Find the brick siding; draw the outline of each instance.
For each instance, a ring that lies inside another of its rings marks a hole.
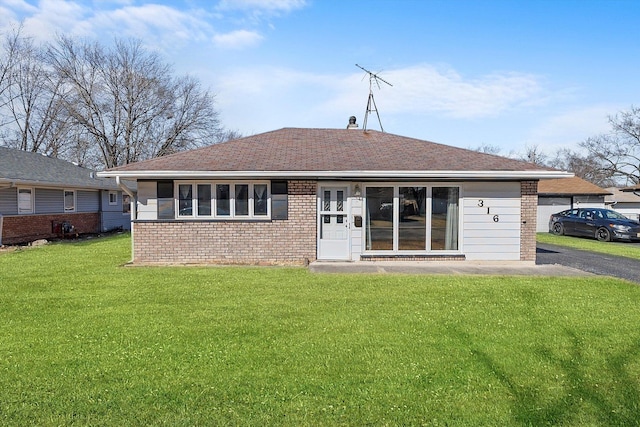
[[[54,224],[67,222],[74,227],[74,233],[82,234],[95,233],[99,232],[100,224],[100,213],[70,213],[68,214],[26,215],[4,216],[2,230],[2,244],[16,244],[29,242],[40,239],[49,239],[63,237],[61,233],[57,233],[54,229]]]
[[[316,181],[288,181],[288,220],[254,221],[236,220],[222,221],[218,220],[202,221],[173,220],[169,221],[135,221],[133,225],[134,247],[133,262],[139,264],[170,264],[174,263],[215,264],[250,264],[279,265],[294,264],[303,265],[316,259]]]
[[[520,251],[520,261],[536,261],[536,239],[537,217],[538,198],[537,191],[538,181],[521,181],[521,228]]]

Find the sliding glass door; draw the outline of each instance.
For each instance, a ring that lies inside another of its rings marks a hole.
[[[460,191],[458,186],[398,185],[372,185],[366,187],[365,195],[366,203],[366,251],[408,252],[453,251],[458,250],[459,219],[459,201]]]

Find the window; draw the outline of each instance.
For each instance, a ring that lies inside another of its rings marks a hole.
[[[230,195],[230,184],[216,184],[216,216],[231,216],[230,203],[231,198]]]
[[[117,205],[117,192],[113,191],[110,191],[109,194],[109,205]]]
[[[193,216],[193,206],[192,185],[188,184],[178,184],[178,216]]]
[[[122,201],[122,210],[123,214],[130,214],[131,212],[131,200],[129,195],[124,193],[123,192]]]
[[[431,236],[431,250],[458,250],[458,217],[459,189],[456,187],[433,187],[432,192]]]
[[[398,250],[426,250],[426,211],[425,207],[426,201],[426,187],[399,187],[399,211],[398,234]]]
[[[18,214],[28,214],[33,213],[33,190],[30,188],[18,188]]]
[[[257,218],[268,219],[270,214],[269,201],[269,184],[260,182],[236,183],[186,182],[176,182],[175,189],[179,197],[176,199],[178,218],[184,217],[208,219],[217,218],[221,219],[230,218]]]
[[[365,190],[366,224],[366,251],[391,251],[395,252],[406,251],[422,252],[429,251],[451,251],[458,250],[459,223],[459,187],[455,186],[430,187],[422,185],[414,186],[367,186]]]
[[[198,209],[198,216],[207,216],[211,215],[211,184],[198,184],[197,187]]]
[[[165,181],[157,181],[157,196],[158,200],[157,204],[158,212],[158,219],[171,219],[175,218],[174,211],[174,186],[173,181],[169,180]]]
[[[268,205],[267,184],[254,184],[254,193],[253,197],[254,203],[254,216],[267,216],[268,212]]]
[[[367,187],[366,191],[367,221],[367,249],[372,250],[393,250],[394,198],[394,187]]]
[[[249,205],[248,184],[235,184],[235,216],[245,216],[249,215]]]
[[[64,190],[64,211],[67,212],[75,212],[75,191],[73,190]]]
[[[288,188],[287,181],[272,181],[271,184],[272,209],[271,216],[272,219],[280,220],[284,220],[288,219]]]

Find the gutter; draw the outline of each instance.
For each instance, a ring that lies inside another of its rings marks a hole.
[[[553,170],[529,171],[498,171],[494,170],[476,171],[403,171],[394,170],[382,171],[360,171],[356,170],[338,171],[214,171],[151,170],[147,171],[106,171],[98,172],[98,176],[103,177],[128,178],[135,180],[140,179],[190,179],[221,178],[229,179],[238,178],[305,178],[354,179],[450,179],[499,180],[527,180],[569,178],[573,177],[574,173]]]

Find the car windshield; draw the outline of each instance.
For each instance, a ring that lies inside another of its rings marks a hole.
[[[602,212],[605,214],[606,219],[620,219],[624,220],[628,219],[628,218],[621,214],[620,214],[617,212],[609,210],[605,211]]]

